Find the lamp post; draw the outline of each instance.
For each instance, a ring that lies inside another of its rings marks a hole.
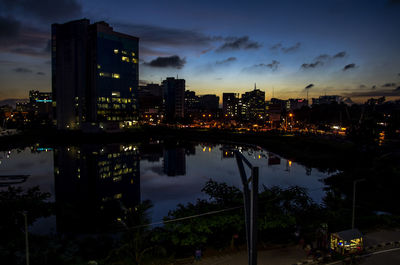
[[[353,201],[352,218],[352,229],[354,229],[355,219],[355,208],[356,192],[356,185],[359,181],[360,182],[367,180],[363,178],[364,179],[358,179],[353,181]]]
[[[248,253],[248,265],[257,265],[257,229],[258,207],[258,184],[259,168],[252,165],[240,152],[236,150],[235,155],[239,170],[243,186],[244,203],[245,213],[246,234]],[[247,178],[244,168],[243,161],[251,170],[251,176]],[[251,181],[251,190],[250,192],[249,185]]]

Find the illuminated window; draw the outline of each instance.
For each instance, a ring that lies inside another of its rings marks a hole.
[[[118,49],[114,49],[114,53],[117,54],[118,54],[119,50],[118,52]]]
[[[129,92],[132,92],[132,87],[129,87]]]
[[[122,56],[122,61],[129,62],[130,61],[128,57],[124,56]],[[132,58],[132,60],[133,60],[133,59]]]
[[[114,197],[116,199],[118,199],[122,198],[122,194],[120,192],[119,194],[115,194]]]
[[[133,55],[131,56],[135,56],[135,53],[134,52],[130,53]]]
[[[125,51],[121,51],[122,54],[126,55],[129,54]]]
[[[132,62],[136,64],[137,64],[137,59],[133,58],[132,57]]]
[[[120,75],[116,73],[114,73],[113,72],[112,77],[118,79],[120,78]]]
[[[97,68],[100,69],[102,67],[99,65],[97,65]]]
[[[116,91],[112,91],[112,97],[120,97],[120,92]]]

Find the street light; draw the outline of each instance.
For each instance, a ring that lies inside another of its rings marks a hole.
[[[246,235],[247,240],[248,256],[248,265],[257,265],[257,229],[258,207],[258,186],[259,168],[252,165],[240,152],[236,150],[235,155],[241,178],[243,186],[243,190],[245,211]],[[243,161],[251,170],[251,174],[250,178],[247,178],[244,168]],[[249,185],[251,181],[251,190],[250,192]]]
[[[23,211],[22,214],[24,217],[25,234],[25,238],[26,252],[26,265],[29,265],[29,251],[28,234],[28,227],[27,216],[27,212],[25,211]]]

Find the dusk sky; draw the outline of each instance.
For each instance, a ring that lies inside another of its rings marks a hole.
[[[187,88],[199,94],[213,93],[221,96],[223,92],[241,93],[253,89],[255,82],[259,89],[266,91],[266,98],[276,97],[284,99],[306,97],[305,87],[311,84],[309,91],[310,98],[326,94],[350,97],[355,101],[362,101],[369,97],[385,96],[389,99],[400,99],[400,0],[359,1],[345,0],[326,0],[227,1],[223,0],[181,1],[177,0],[161,1],[148,0],[144,1],[58,0],[0,0],[0,100],[15,98],[27,98],[29,90],[51,91],[50,30],[52,23],[62,23],[86,17],[93,22],[104,20],[117,31],[140,37],[140,83],[158,82],[168,76],[173,76],[186,79]]]

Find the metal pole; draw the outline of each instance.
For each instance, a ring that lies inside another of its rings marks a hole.
[[[23,212],[24,217],[25,231],[25,237],[26,253],[26,265],[29,265],[29,249],[28,234],[28,230],[27,213],[25,212]]]
[[[252,179],[251,200],[251,219],[250,223],[251,229],[251,246],[250,251],[251,261],[250,265],[257,265],[257,229],[258,207],[258,183],[259,171],[258,167],[254,167],[253,169],[252,167]]]

